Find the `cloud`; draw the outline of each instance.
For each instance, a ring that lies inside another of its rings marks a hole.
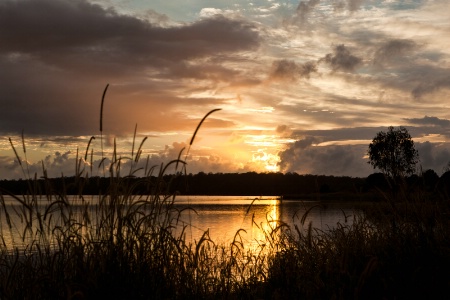
[[[316,63],[311,61],[301,64],[291,60],[284,59],[282,60],[273,61],[272,68],[270,75],[270,78],[274,79],[283,80],[295,80],[299,78],[309,78],[312,73],[317,72],[317,67]]]
[[[334,0],[333,2],[333,6],[336,11],[347,9],[351,12],[353,12],[359,10],[364,1],[365,0]]]
[[[317,130],[298,130],[293,132],[292,138],[298,139],[303,136],[311,136],[315,138],[315,142],[317,143],[333,141],[348,141],[357,140],[359,141],[364,140],[368,140],[367,146],[378,131],[386,130],[388,125],[385,127],[356,127],[327,129]]]
[[[414,41],[410,40],[398,39],[394,39],[387,42],[378,48],[375,53],[373,61],[374,65],[381,66],[385,66],[386,64],[390,64],[398,62],[399,57],[402,61],[403,57],[415,49],[417,45]]]
[[[219,15],[232,16],[236,14],[236,12],[235,11],[226,9],[226,10],[221,9],[217,8],[213,8],[209,7],[210,8],[202,8],[199,14],[201,18],[208,18]]]
[[[280,134],[284,133],[288,130],[289,130],[287,126],[285,125],[280,125],[278,126],[277,126],[275,131],[278,133],[280,133]]]
[[[175,27],[160,27],[131,16],[120,15],[111,9],[107,10],[83,0],[47,0],[35,1],[26,0],[22,1],[7,1],[0,5],[0,37],[3,41],[0,47],[0,51],[6,53],[28,53],[50,64],[66,64],[69,58],[75,63],[83,62],[85,66],[89,63],[97,62],[111,64],[112,60],[137,67],[142,66],[158,66],[162,60],[179,61],[221,53],[252,49],[258,46],[259,40],[258,34],[250,24],[235,20],[228,19],[220,15],[203,19],[193,23]]]
[[[418,125],[433,126],[446,127],[450,127],[450,120],[446,119],[442,119],[437,117],[430,116],[426,116],[422,118],[403,118],[410,123]]]
[[[279,164],[281,172],[296,172],[300,174],[332,175],[341,176],[345,176],[364,177],[371,173],[371,168],[367,163],[367,159],[363,158],[367,150],[367,146],[363,145],[346,145],[320,146],[315,146],[316,139],[313,137],[307,137],[290,144],[285,151],[279,152],[280,160]]]
[[[415,40],[408,38],[393,38],[386,34],[371,35],[369,31],[364,31],[364,37],[359,36],[363,33],[358,30],[356,35],[361,38],[356,42],[359,50],[368,53],[373,52],[371,56],[363,57],[353,54],[345,45],[341,44],[335,47],[333,52],[328,54],[317,62],[329,65],[334,72],[340,70],[348,72],[353,71],[360,67],[365,72],[348,78],[345,80],[361,87],[366,86],[378,87],[379,92],[385,100],[391,98],[391,103],[399,103],[408,99],[423,100],[430,102],[438,102],[441,98],[446,97],[450,88],[450,71],[442,65],[443,55],[429,48],[429,43],[419,39]],[[371,60],[372,66],[364,63]]]
[[[381,72],[377,72],[380,65],[374,65],[377,67],[370,78],[361,78],[361,83],[366,83],[376,84],[385,89],[390,89],[401,98],[411,100],[425,100],[428,102],[440,102],[442,97],[446,97],[450,88],[450,70],[438,65],[440,63],[431,64],[429,59],[425,55],[413,57],[403,56],[397,56],[393,55],[391,59],[383,60]],[[388,73],[383,69],[389,69]],[[401,101],[400,98],[395,101]]]
[[[439,174],[443,173],[444,169],[450,161],[450,143],[435,143],[425,142],[423,143],[416,143],[415,145],[417,150],[418,150],[420,161],[419,163],[423,171],[430,169],[435,170]]]
[[[344,71],[349,72],[354,71],[356,67],[362,63],[362,59],[351,54],[349,49],[344,45],[343,44],[335,46],[333,53],[328,54],[321,60],[329,65],[333,71]]]
[[[358,10],[361,6],[364,0],[348,0],[347,3],[348,3],[348,7],[350,11],[354,11]]]
[[[151,23],[154,24],[161,26],[167,27],[170,23],[170,18],[165,14],[158,13],[158,12],[152,9],[148,9],[142,13],[142,16]]]
[[[71,151],[66,151],[65,153],[61,153],[58,151],[56,151],[52,162],[52,158],[50,155],[45,158],[45,164],[51,167],[60,167],[65,165],[69,159],[69,157],[71,153]]]
[[[364,127],[342,128],[338,128],[322,130],[296,130],[292,132],[291,139],[300,139],[305,136],[314,136],[316,144],[330,144],[335,143],[344,144],[365,144],[367,147],[376,134],[378,132],[382,131],[386,132],[389,126],[403,126],[409,131],[414,140],[423,141],[430,140],[428,141],[437,143],[450,135],[450,124],[448,120],[425,116],[424,118],[404,118],[404,123],[394,124],[390,123],[390,121],[386,121],[385,126],[379,127]]]
[[[311,0],[307,1],[300,1],[299,5],[297,7],[296,12],[296,16],[300,23],[303,23],[307,21],[308,16],[314,8],[314,7],[320,3],[320,0]]]
[[[280,135],[279,136],[288,138],[289,137],[292,135],[292,129],[290,128],[286,125],[278,125],[275,129],[276,134]]]
[[[13,172],[17,171],[17,173],[20,169],[20,166],[17,160],[14,159],[14,161],[11,157],[7,156],[0,156],[0,169],[2,169],[9,173],[9,172]]]
[[[412,96],[416,99],[419,99],[426,95],[440,90],[445,88],[450,90],[450,71],[446,70],[438,73],[432,74],[428,74],[431,76],[426,76],[426,72],[425,69],[423,74],[417,80],[421,79],[421,82],[418,82],[417,85],[411,92]]]

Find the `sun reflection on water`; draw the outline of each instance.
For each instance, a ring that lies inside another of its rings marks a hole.
[[[278,236],[275,232],[279,225],[280,221],[279,200],[273,199],[268,201],[268,202],[261,211],[257,215],[253,215],[250,233],[250,238],[245,246],[252,251],[257,251],[268,246],[275,244],[279,240]]]

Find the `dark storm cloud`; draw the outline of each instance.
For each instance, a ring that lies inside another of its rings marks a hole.
[[[333,53],[327,54],[321,61],[325,62],[331,67],[333,71],[348,71],[346,72],[354,71],[356,67],[362,63],[362,59],[356,56],[352,55],[349,49],[345,45],[341,44],[342,45],[338,45],[333,49]]]
[[[0,129],[2,133],[20,132],[23,128],[27,134],[50,133],[64,135],[65,130],[70,130],[71,134],[79,135],[83,130],[79,131],[84,127],[98,128],[94,124],[89,122],[90,119],[97,119],[98,105],[95,105],[96,110],[94,115],[93,102],[101,98],[101,86],[105,83],[101,78],[96,81],[84,82],[82,77],[75,76],[62,70],[57,70],[40,62],[36,61],[29,57],[20,57],[12,59],[0,55],[0,88],[1,92]],[[97,93],[91,88],[97,83]]]
[[[341,128],[326,130],[312,130],[294,131],[292,134],[292,138],[297,138],[301,136],[315,136],[316,142],[339,141],[345,141],[350,139],[357,140],[371,140],[377,132],[387,129],[388,124],[386,127],[367,127],[345,128]]]
[[[315,138],[311,137],[306,137],[305,139],[299,140],[291,144],[283,151],[279,153],[280,159],[279,167],[282,172],[296,172],[302,174],[332,175],[343,176],[366,176],[371,173],[371,168],[367,165],[367,160],[363,158],[368,148],[363,145],[348,145],[342,146],[338,145],[318,147],[314,145]]]
[[[4,1],[0,6],[0,37],[9,43],[2,43],[1,50],[6,51],[35,52],[47,51],[48,49],[78,47],[94,44],[103,39],[111,38],[132,32],[142,34],[143,27],[141,22],[128,17],[121,17],[111,10],[103,10],[100,6],[90,4],[85,1],[65,1],[43,0],[34,1],[24,0],[17,1]]]
[[[450,161],[450,145],[447,143],[435,143],[426,142],[422,143],[416,143],[416,148],[419,153],[420,162],[419,162],[422,169],[424,171],[431,169],[437,172],[439,175],[443,173],[444,170],[447,166]]]
[[[450,139],[450,120],[433,117],[426,116],[422,118],[404,118],[404,120],[413,125],[411,128],[410,132],[416,136],[421,137],[425,137],[431,135],[437,135],[444,136]]]
[[[392,125],[387,120],[386,126],[380,127],[364,127],[344,128],[340,128],[325,130],[301,130],[293,131],[290,138],[298,139],[304,136],[314,136],[317,143],[333,141],[349,141],[347,140],[367,141],[367,146],[377,133],[381,131],[387,131],[388,127]],[[423,118],[410,119],[404,118],[405,124],[398,125],[406,128],[414,139],[419,138],[423,139],[428,136],[439,135],[450,137],[450,121],[445,119],[441,119],[434,117],[428,117],[426,116]]]
[[[259,44],[258,35],[252,26],[238,21],[228,19],[220,15],[183,26],[175,27],[160,27],[129,16],[119,15],[112,10],[107,10],[82,0],[45,0],[33,1],[25,0],[23,1],[7,1],[0,5],[0,51],[4,53],[26,53],[31,54],[51,63],[60,64],[67,64],[66,58],[76,59],[87,62],[99,60],[106,63],[118,62],[149,65],[157,64],[161,60],[179,61],[217,53],[232,52],[251,49]]]
[[[403,118],[410,123],[420,125],[431,126],[450,127],[450,120],[446,119],[441,119],[437,117],[427,116],[426,116],[422,118]]]
[[[171,27],[158,26],[158,22],[165,22],[164,16],[158,16],[153,24],[128,15],[121,15],[112,9],[105,9],[84,0],[26,0],[12,1],[0,1],[0,86],[1,94],[0,130],[4,133],[25,131],[30,134],[81,135],[90,134],[98,128],[99,103],[105,83],[111,83],[106,100],[105,118],[109,129],[118,129],[127,120],[131,128],[135,122],[145,121],[152,130],[174,128],[187,117],[173,114],[177,122],[167,122],[167,113],[185,102],[172,92],[184,87],[182,81],[184,77],[215,82],[231,77],[239,80],[239,73],[222,65],[236,52],[252,50],[259,46],[260,38],[254,27],[243,21],[233,20],[220,16]],[[198,64],[196,60],[207,60],[206,64]],[[150,110],[153,117],[147,117]]]
[[[283,59],[283,60],[274,61],[272,65],[272,69],[270,77],[274,79],[281,79],[294,80],[298,78],[309,78],[312,73],[317,72],[317,66],[315,62],[297,63],[292,60]]]

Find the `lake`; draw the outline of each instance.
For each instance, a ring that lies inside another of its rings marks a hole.
[[[351,203],[329,203],[325,204],[317,201],[280,200],[276,197],[228,196],[177,196],[174,201],[176,209],[183,210],[178,220],[177,226],[174,230],[176,234],[180,234],[184,225],[185,227],[184,235],[187,241],[198,241],[206,230],[209,230],[209,236],[216,243],[229,244],[233,239],[237,231],[241,229],[240,235],[244,244],[253,247],[265,242],[264,233],[277,226],[284,224],[293,229],[296,224],[300,230],[306,230],[311,222],[313,228],[324,230],[335,227],[337,223],[343,223],[351,224],[353,217],[357,211]],[[11,197],[4,196],[6,209],[7,208],[12,222],[15,226],[10,230],[7,224],[4,208],[1,208],[0,223],[3,241],[7,246],[20,244],[24,228],[24,218],[20,210],[21,205]],[[90,203],[91,212],[96,211],[92,209],[98,201],[98,196],[85,196],[85,200]],[[307,211],[307,215],[302,225],[301,219]],[[77,199],[74,195],[72,199]]]
[[[329,203],[325,204],[317,201],[280,200],[276,197],[226,196],[178,196],[176,200],[177,205],[191,207],[194,211],[183,213],[181,221],[193,226],[188,226],[187,237],[196,241],[208,228],[212,241],[230,243],[239,229],[244,229],[240,233],[244,241],[251,243],[264,242],[264,231],[281,224],[285,224],[293,229],[295,225],[306,231],[310,222],[313,228],[324,230],[335,227],[339,223],[351,224],[353,217],[357,211],[353,204],[347,203]],[[306,212],[308,212],[302,226],[301,220]]]

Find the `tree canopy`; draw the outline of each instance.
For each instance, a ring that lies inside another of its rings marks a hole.
[[[368,148],[369,162],[374,168],[377,168],[387,175],[394,178],[401,177],[415,172],[415,167],[419,160],[418,151],[414,148],[414,143],[407,129],[403,127],[395,128],[390,126],[387,132],[379,131]]]

